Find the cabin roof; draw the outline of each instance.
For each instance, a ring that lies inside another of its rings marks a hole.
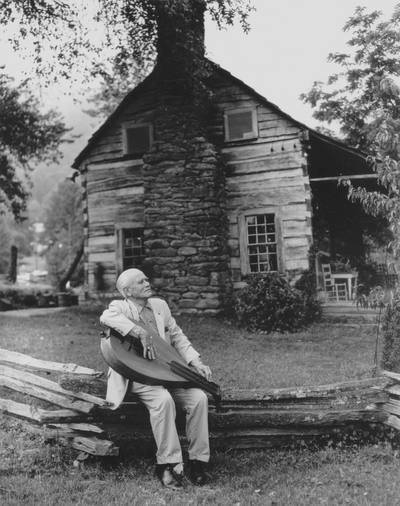
[[[350,172],[344,169],[345,166],[351,167],[350,173],[361,174],[366,171],[370,173],[372,171],[367,169],[366,158],[366,154],[355,148],[349,147],[344,143],[319,132],[298,121],[261,95],[255,90],[223,68],[212,62],[216,74],[229,79],[245,90],[251,95],[268,107],[272,109],[301,129],[308,133],[310,145],[315,146],[318,151],[327,150],[337,159],[342,160],[339,169],[323,175],[327,177],[344,175]],[[72,168],[79,169],[80,165],[89,154],[90,150],[106,129],[125,108],[131,102],[148,86],[149,82],[154,79],[155,71],[153,70],[147,77],[123,98],[121,102],[114,111],[90,138],[85,148],[81,151],[72,164]],[[342,162],[346,159],[346,163]]]

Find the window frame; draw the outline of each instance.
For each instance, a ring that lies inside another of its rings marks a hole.
[[[259,138],[257,109],[253,107],[252,108],[248,108],[228,109],[224,111],[224,132],[225,142],[232,142],[245,141]],[[237,114],[241,114],[245,112],[251,112],[252,116],[252,134],[245,136],[247,137],[235,138],[229,138],[229,122],[228,120],[229,116],[233,116]]]
[[[124,252],[123,254],[124,246],[123,242],[124,234],[124,230],[137,229],[144,229],[144,222],[136,222],[134,223],[128,222],[126,223],[119,223],[115,225],[115,241],[116,263],[116,279],[123,272],[124,268]]]
[[[282,214],[280,208],[273,207],[264,207],[266,208],[261,208],[246,210],[238,216],[239,234],[240,264],[242,276],[246,276],[256,274],[266,274],[269,272],[274,272],[281,274],[285,272],[284,253],[282,231]],[[277,249],[277,263],[278,271],[251,272],[249,254],[248,250],[249,244],[246,223],[246,218],[250,216],[270,215],[274,215],[276,241]]]
[[[132,129],[139,128],[148,127],[149,141],[149,150],[154,142],[154,131],[153,124],[148,122],[139,123],[132,121],[122,123],[122,134],[123,152],[124,156],[140,156],[146,153],[148,151],[140,151],[128,152],[128,138],[127,131]]]

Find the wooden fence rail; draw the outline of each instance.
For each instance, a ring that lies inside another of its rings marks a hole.
[[[381,377],[308,387],[255,390],[228,390],[223,392],[222,408],[218,412],[211,397],[209,411],[210,441],[213,449],[245,449],[279,447],[292,444],[297,441],[343,432],[355,427],[368,427],[372,424],[386,424],[400,431],[400,375],[384,372]],[[119,447],[132,448],[139,453],[154,453],[154,444],[146,408],[132,396],[128,396],[123,404],[116,410],[111,410],[105,401],[106,381],[101,372],[71,364],[63,364],[34,359],[26,355],[0,349],[0,387],[4,397],[0,399],[0,410],[7,415],[30,422],[42,428],[47,439],[59,439],[66,442],[76,449],[93,455],[112,456],[118,455]],[[186,444],[184,434],[184,413],[178,413],[177,423],[184,448]],[[54,382],[43,374],[57,376]]]

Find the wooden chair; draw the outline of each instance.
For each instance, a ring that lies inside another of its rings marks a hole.
[[[322,270],[324,282],[325,290],[325,301],[333,300],[337,301],[342,300],[348,300],[347,291],[347,287],[346,283],[336,283],[331,277],[331,268],[330,264],[322,264]]]

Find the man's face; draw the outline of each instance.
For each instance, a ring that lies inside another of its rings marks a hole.
[[[131,281],[129,285],[125,289],[126,296],[135,300],[140,301],[144,301],[148,299],[148,298],[152,296],[152,292],[148,278],[142,273],[137,273],[139,274],[133,276]]]

